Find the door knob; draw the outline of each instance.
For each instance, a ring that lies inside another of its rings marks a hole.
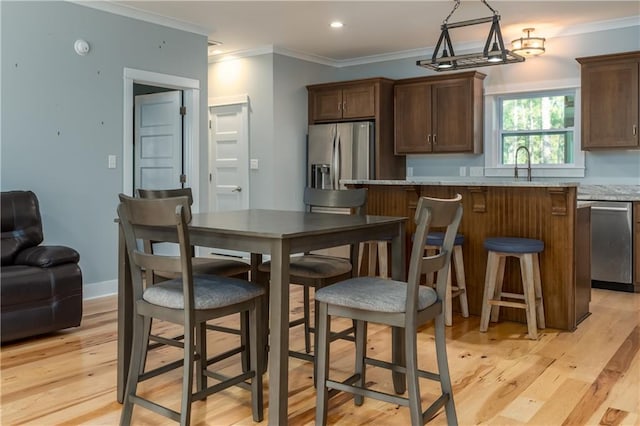
[[[239,186],[237,186],[231,191],[234,192],[241,192],[242,190],[243,189]]]

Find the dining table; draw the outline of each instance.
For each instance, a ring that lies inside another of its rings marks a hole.
[[[337,214],[282,210],[256,209],[241,210],[203,213],[194,213],[188,228],[191,244],[196,246],[238,251],[251,254],[251,279],[257,276],[257,268],[264,254],[270,256],[271,268],[269,291],[269,318],[268,413],[268,425],[287,425],[288,416],[289,287],[289,259],[292,254],[324,249],[370,241],[388,241],[391,245],[391,279],[404,281],[406,276],[405,255],[405,217]],[[133,307],[130,268],[123,235],[120,228],[118,255],[118,307],[117,400],[122,403],[131,353]],[[394,381],[397,391],[401,391],[403,376],[396,376]],[[401,345],[394,344],[399,350],[394,356],[402,357]]]

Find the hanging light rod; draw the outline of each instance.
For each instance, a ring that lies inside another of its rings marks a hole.
[[[480,1],[493,12],[493,16],[452,23],[447,22],[460,5],[460,0],[455,0],[455,5],[441,26],[441,33],[431,59],[425,59],[415,62],[419,66],[437,71],[446,71],[521,62],[526,59],[522,56],[510,51],[505,48],[499,24],[500,16],[485,0]],[[480,24],[485,24],[491,22],[489,33],[482,52],[459,55],[455,54],[449,33],[449,29],[453,29]]]

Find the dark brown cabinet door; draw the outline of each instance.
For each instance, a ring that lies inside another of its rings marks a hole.
[[[395,90],[395,154],[401,154],[418,153],[431,152],[431,85],[427,83],[416,83],[418,84],[396,85]]]
[[[637,126],[638,106],[638,64],[634,62],[624,62],[626,63],[588,66],[582,71],[583,109],[584,130],[583,141],[583,149],[593,148],[628,147],[634,147],[638,145],[637,131],[633,132],[634,126]]]
[[[445,82],[434,84],[432,88],[432,102],[433,106],[432,113],[433,132],[432,141],[432,152],[473,152],[473,93],[471,80],[466,79]]]
[[[313,119],[316,120],[333,120],[342,118],[342,89],[326,88],[317,89],[309,93],[312,101],[314,114]]]
[[[582,150],[639,148],[638,128],[639,114],[639,83],[640,51],[634,54],[612,55],[600,57],[577,59],[581,64],[582,124]]]
[[[348,119],[357,118],[371,118],[375,116],[375,88],[374,84],[359,84],[361,85],[348,86],[343,89],[342,96],[343,101],[342,114],[342,118]]]

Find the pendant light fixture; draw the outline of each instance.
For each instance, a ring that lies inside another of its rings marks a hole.
[[[505,48],[499,24],[500,16],[485,0],[480,1],[492,11],[492,16],[453,23],[448,22],[452,15],[460,5],[460,0],[455,0],[455,5],[441,26],[441,33],[431,59],[425,59],[417,61],[418,66],[437,71],[446,71],[512,63],[525,61],[524,57]],[[459,55],[455,54],[451,40],[449,30],[468,26],[491,23],[489,33],[482,51],[475,53]]]
[[[521,55],[526,56],[536,56],[541,54],[545,52],[545,38],[539,37],[532,37],[531,34],[536,28],[525,28],[522,33],[526,33],[526,37],[519,38],[512,41],[512,46],[513,52],[516,52]]]

